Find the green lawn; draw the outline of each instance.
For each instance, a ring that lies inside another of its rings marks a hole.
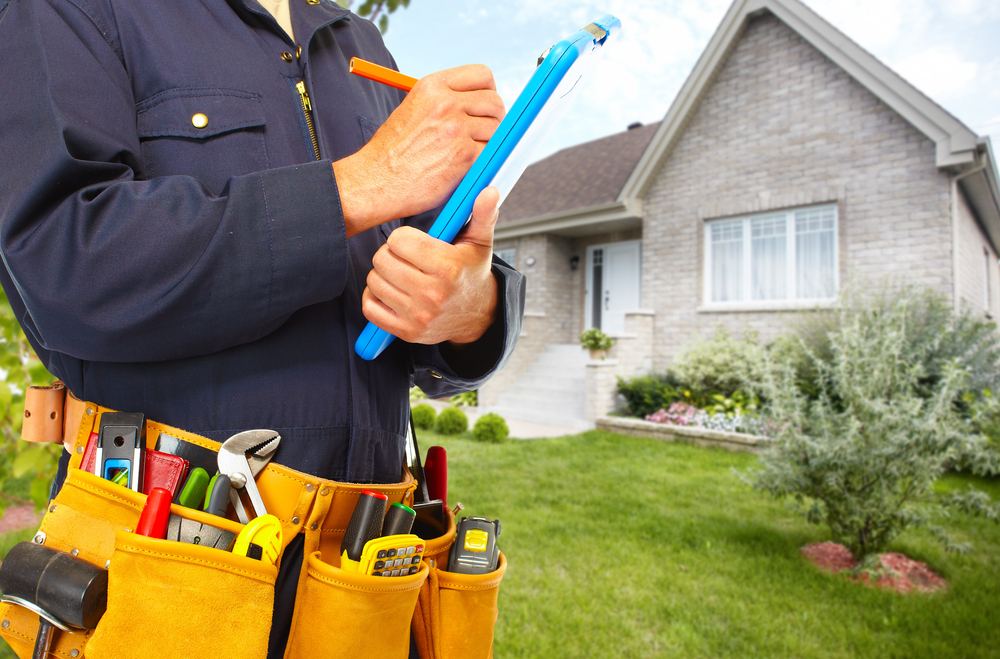
[[[966,556],[947,554],[924,533],[909,533],[891,548],[927,562],[952,583],[950,591],[936,595],[902,595],[865,588],[815,569],[798,553],[801,545],[829,539],[823,528],[808,525],[784,505],[745,487],[731,471],[754,466],[754,456],[597,432],[565,438],[484,446],[468,439],[448,439],[426,433],[419,436],[423,450],[436,442],[449,450],[449,501],[461,500],[469,514],[500,518],[504,524],[499,544],[511,562],[501,589],[495,656],[505,659],[520,657],[582,658],[605,657],[1000,657],[1000,526],[983,520],[955,519],[950,525],[957,538],[973,541],[975,552]],[[1000,496],[1000,483],[985,483],[995,498]],[[947,486],[961,486],[961,478],[948,478]]]
[[[418,436],[423,450],[437,443],[449,450],[449,502],[462,501],[468,514],[500,518],[504,524],[499,543],[511,563],[501,588],[495,656],[499,658],[750,657],[1000,657],[1000,525],[955,517],[949,526],[958,539],[975,543],[972,555],[948,555],[924,533],[909,533],[891,548],[927,562],[952,583],[949,592],[936,595],[902,595],[866,588],[816,570],[797,551],[803,544],[829,539],[822,528],[807,525],[786,507],[747,488],[731,472],[753,466],[754,456],[595,432],[565,438],[483,445],[467,437],[445,438],[425,432]],[[1000,499],[1000,482],[979,482]],[[964,478],[950,477],[945,487],[962,487]]]

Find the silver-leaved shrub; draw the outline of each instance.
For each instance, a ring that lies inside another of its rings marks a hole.
[[[913,342],[912,335],[925,329],[912,327],[922,297],[904,289],[891,299],[856,293],[841,300],[828,336],[829,353],[821,356],[804,349],[817,373],[817,392],[808,396],[797,384],[800,367],[785,360],[766,358],[759,394],[767,403],[766,416],[773,421],[772,439],[758,469],[747,475],[754,486],[778,498],[793,497],[810,522],[826,524],[835,538],[860,559],[880,552],[905,529],[925,526],[950,549],[967,551],[968,547],[953,542],[936,522],[949,507],[998,519],[998,507],[982,492],[974,489],[946,496],[934,492],[934,482],[950,465],[972,462],[981,466],[980,473],[996,472],[983,436],[970,431],[955,403],[970,377],[958,357],[934,364],[937,372],[932,384],[927,372],[929,352],[939,350],[940,339]]]

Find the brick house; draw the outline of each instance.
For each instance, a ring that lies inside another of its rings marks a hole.
[[[994,317],[1000,310],[1000,200],[996,165],[988,139],[980,137],[797,0],[736,0],[662,121],[561,151],[531,166],[501,208],[494,249],[529,276],[524,333],[511,363],[480,391],[480,403],[510,417],[586,427],[613,407],[615,376],[665,370],[684,344],[721,324],[737,336],[749,328],[766,340],[778,335],[795,312],[834,304],[839,288],[850,279],[904,279],[947,295],[957,308],[967,306]],[[617,338],[608,360],[591,362],[574,346],[582,329],[596,325]]]

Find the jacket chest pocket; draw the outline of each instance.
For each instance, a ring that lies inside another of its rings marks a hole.
[[[265,120],[258,94],[234,90],[184,88],[167,90],[137,105],[137,126],[143,160],[143,178],[148,180],[158,176],[187,175],[196,178],[212,194],[220,194],[230,177],[258,172],[269,168],[264,139]]]

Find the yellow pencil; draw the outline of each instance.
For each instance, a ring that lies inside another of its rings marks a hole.
[[[350,60],[350,72],[375,81],[409,92],[417,81],[417,79],[400,73],[391,69],[355,57]]]

